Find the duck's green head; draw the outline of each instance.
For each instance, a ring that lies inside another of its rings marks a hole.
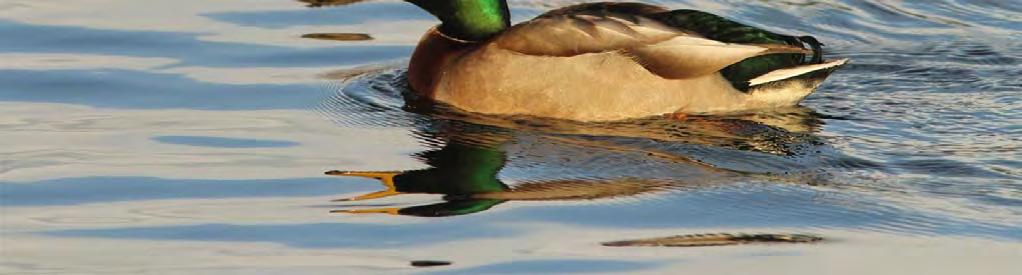
[[[442,21],[440,31],[446,35],[459,39],[470,41],[477,41],[484,40],[507,29],[510,25],[510,15],[506,0],[405,0],[416,5],[432,14]]]

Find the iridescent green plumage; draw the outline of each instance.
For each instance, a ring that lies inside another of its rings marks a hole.
[[[424,193],[454,195],[464,195],[488,192],[495,192],[507,190],[507,186],[497,179],[497,175],[505,162],[506,157],[503,151],[494,148],[483,146],[462,144],[457,142],[451,142],[439,150],[428,151],[419,155],[431,168],[411,171],[407,171],[395,177],[395,183],[398,191],[409,193]]]
[[[458,39],[472,41],[480,41],[506,30],[510,25],[510,16],[506,1],[502,0],[406,0],[429,12],[438,18],[443,22],[441,29],[444,33]]]
[[[473,198],[473,195],[508,191],[509,187],[496,177],[506,160],[506,154],[496,146],[472,145],[452,141],[439,149],[424,152],[418,155],[431,167],[426,169],[397,172],[348,172],[336,171],[326,172],[330,175],[369,177],[382,181],[388,190],[371,193],[342,201],[373,199],[403,194],[437,194],[444,195],[444,202],[425,205],[395,208],[340,210],[334,212],[355,213],[387,213],[412,216],[437,217],[469,214],[486,210],[505,201],[501,199]]]

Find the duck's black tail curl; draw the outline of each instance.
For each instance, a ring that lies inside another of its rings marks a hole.
[[[824,62],[822,56],[823,52],[822,48],[824,44],[818,41],[815,37],[809,36],[801,36],[796,39],[806,45],[808,45],[813,52],[813,54],[810,60],[807,64],[820,64]]]

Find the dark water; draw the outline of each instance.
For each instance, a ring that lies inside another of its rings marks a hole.
[[[0,273],[22,274],[71,273],[355,273],[426,272],[467,274],[490,273],[667,273],[671,272],[817,274],[1008,274],[1022,267],[1022,64],[1022,1],[649,1],[669,7],[701,9],[778,32],[813,35],[826,44],[828,56],[852,59],[799,107],[752,114],[675,120],[657,117],[610,123],[583,123],[534,118],[480,116],[406,100],[403,67],[420,34],[434,23],[425,13],[398,1],[337,1],[338,5],[312,8],[301,2],[267,0],[221,3],[206,1],[7,1],[0,2],[0,150]],[[600,243],[700,233],[806,234],[824,238],[823,242],[712,247],[607,247]],[[520,21],[571,1],[511,1],[515,19]],[[390,192],[376,179],[325,175],[328,170],[381,172],[369,176],[395,179]]]

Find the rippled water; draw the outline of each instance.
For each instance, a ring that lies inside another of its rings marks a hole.
[[[13,274],[74,273],[349,273],[428,272],[451,273],[664,273],[668,272],[818,274],[1009,274],[1022,266],[1022,110],[1022,1],[648,1],[673,8],[696,8],[779,32],[813,35],[826,44],[828,56],[852,59],[798,108],[727,117],[651,118],[609,123],[582,123],[525,117],[480,116],[405,98],[403,67],[420,34],[434,23],[428,15],[400,1],[339,1],[325,6],[293,1],[6,1],[0,4],[0,146],[0,272]],[[712,247],[611,247],[601,243],[703,233],[804,234],[822,237],[823,242]],[[510,1],[516,22],[574,1]],[[323,175],[328,171],[391,171],[397,185],[390,192],[376,179]]]

